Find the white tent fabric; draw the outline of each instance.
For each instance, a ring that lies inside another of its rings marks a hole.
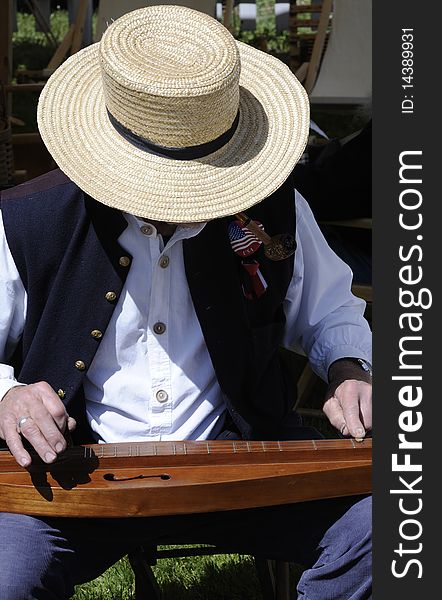
[[[110,23],[126,13],[136,9],[152,5],[167,4],[172,4],[186,6],[207,14],[211,16],[215,16],[216,0],[127,0],[123,2],[120,0],[100,0],[98,14],[96,31],[95,36],[95,41],[99,41],[102,35]]]
[[[339,104],[343,103],[352,104],[364,104],[370,102],[372,90],[372,0],[335,0],[331,34],[316,83],[310,96],[312,104]]]

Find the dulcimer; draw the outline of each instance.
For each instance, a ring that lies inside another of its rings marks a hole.
[[[369,493],[371,489],[371,438],[360,442],[349,439],[334,440],[274,441],[196,441],[99,444],[68,448],[53,464],[46,464],[35,455],[29,468],[21,468],[7,450],[0,452],[0,511],[46,516],[73,517],[125,517],[171,515],[217,511],[277,505],[326,498]]]

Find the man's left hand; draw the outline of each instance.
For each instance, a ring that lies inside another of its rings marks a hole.
[[[331,424],[345,436],[351,436],[357,439],[363,439],[367,431],[372,429],[372,395],[371,376],[351,360],[342,359],[337,361],[330,367],[329,374],[330,383],[327,390],[326,399],[323,409]]]

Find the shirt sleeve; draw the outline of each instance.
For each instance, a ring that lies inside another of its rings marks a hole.
[[[14,376],[14,370],[7,363],[18,343],[22,334],[26,315],[27,295],[10,251],[5,234],[2,216],[0,212],[0,401],[11,387],[19,385]]]
[[[296,213],[297,220],[296,229],[297,246],[295,256],[294,273],[286,297],[284,305],[286,320],[284,347],[306,354],[314,371],[326,382],[329,367],[336,360],[346,357],[362,358],[371,364],[371,331],[364,316],[365,302],[351,294],[352,274],[351,269],[331,250],[321,232],[306,201],[299,193],[295,191]]]

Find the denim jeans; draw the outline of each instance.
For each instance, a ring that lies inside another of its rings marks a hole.
[[[79,519],[37,518],[0,512],[0,599],[5,600],[63,600],[72,596],[75,585],[93,579],[134,548],[142,543],[146,545],[181,543],[210,543],[222,546],[228,551],[297,562],[307,567],[298,583],[297,598],[304,600],[366,600],[371,598],[371,498],[351,497],[301,503],[276,507],[168,517],[120,519]]]

